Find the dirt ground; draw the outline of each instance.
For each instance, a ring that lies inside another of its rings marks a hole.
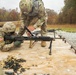
[[[61,39],[55,39],[57,40],[53,41],[52,46],[52,55],[49,55],[49,51],[48,46],[49,48],[49,42],[47,42],[47,46],[45,47],[41,47],[40,43],[42,42],[37,42],[33,48],[31,50],[29,47],[29,41],[24,41],[24,43],[22,43],[21,47],[8,52],[1,52],[0,50],[0,60],[2,60],[8,57],[8,55],[11,55],[17,58],[22,58],[26,60],[26,62],[22,63],[22,65],[25,69],[26,67],[26,71],[19,75],[76,75],[76,54],[75,54],[73,49],[70,49],[70,45],[68,43],[64,43]]]

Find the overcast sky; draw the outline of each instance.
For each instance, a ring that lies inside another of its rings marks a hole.
[[[45,8],[53,9],[55,11],[59,13],[62,8],[64,5],[64,0],[43,0]],[[19,11],[19,1],[21,0],[0,0],[0,8],[5,7],[7,9],[13,9],[18,8]]]

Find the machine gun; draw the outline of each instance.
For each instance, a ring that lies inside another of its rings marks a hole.
[[[35,41],[31,44],[33,45],[34,42],[39,41],[50,41],[50,47],[49,45],[50,52],[49,50],[49,55],[51,55],[52,42],[55,38],[55,30],[48,30],[48,32],[54,32],[54,39],[53,37],[45,36],[38,36],[33,34],[40,33],[40,31],[38,31],[34,33],[32,33],[25,25],[25,29],[32,35],[30,37],[24,36],[18,36],[20,35],[13,36],[5,35],[4,38],[5,40],[18,41],[25,41],[23,40],[30,41]]]
[[[8,35],[4,36],[4,39],[7,40],[15,41],[19,41],[28,40],[26,41],[30,40],[41,41],[50,41],[50,45],[49,48],[50,50],[49,55],[51,55],[51,51],[52,43],[53,38],[45,36],[29,36],[31,37],[23,36],[9,36]]]
[[[29,37],[25,36],[10,36],[6,35],[5,34],[4,39],[8,40],[17,41],[30,40],[43,41],[49,41],[53,38],[50,37],[44,36],[33,36]]]

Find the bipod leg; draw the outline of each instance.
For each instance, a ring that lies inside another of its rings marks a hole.
[[[50,42],[49,50],[50,48],[49,55],[51,55],[52,43],[52,39]]]
[[[29,48],[32,48],[32,40],[30,40]]]
[[[34,41],[30,40],[29,48],[33,48],[33,47],[37,41],[36,40]]]
[[[55,34],[55,30],[54,32],[54,40],[55,42],[56,35]]]

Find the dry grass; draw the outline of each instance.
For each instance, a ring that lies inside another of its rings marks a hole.
[[[76,25],[71,24],[73,25],[67,24],[65,25],[47,25],[47,29],[59,29],[70,32],[76,32]],[[21,25],[20,21],[12,21],[17,27],[17,28]],[[4,26],[2,25],[6,22],[0,22],[0,26]]]
[[[47,25],[47,27],[52,28],[76,28],[76,24],[67,24],[63,25]]]
[[[76,32],[76,25],[71,24],[73,25],[67,24],[65,25],[47,25],[47,29],[59,29],[70,32]]]
[[[19,27],[21,23],[19,22],[21,21],[9,21],[7,22],[12,22],[18,27]],[[0,22],[0,26],[4,26],[2,25],[6,22]]]

